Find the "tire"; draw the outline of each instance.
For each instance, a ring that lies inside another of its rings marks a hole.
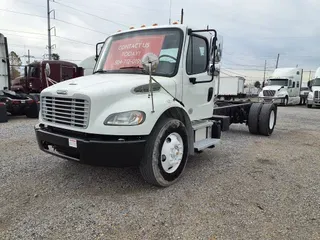
[[[276,106],[273,104],[264,104],[261,109],[261,111],[259,117],[259,131],[260,135],[269,136],[271,135],[273,131],[276,124],[277,114]]]
[[[263,105],[263,103],[253,103],[250,108],[250,109],[248,117],[248,124],[249,132],[252,134],[259,134],[259,117],[261,109]]]
[[[144,157],[141,162],[140,167],[140,171],[145,181],[153,185],[161,187],[168,187],[177,181],[183,172],[188,159],[188,139],[187,130],[184,124],[180,120],[169,118],[161,118],[152,131],[147,141],[145,149]],[[182,157],[178,157],[177,162],[175,165],[169,162],[171,158],[168,152],[174,150],[174,144],[177,143],[180,147],[179,152],[175,153],[175,156],[182,154]]]
[[[312,104],[307,104],[307,108],[312,108]]]
[[[38,98],[32,95],[28,95],[28,97],[34,100],[34,101],[28,109],[27,109],[25,114],[27,118],[38,118],[39,114],[38,100]]]

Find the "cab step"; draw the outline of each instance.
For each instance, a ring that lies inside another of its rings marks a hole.
[[[214,147],[218,144],[219,144],[220,140],[221,139],[208,138],[206,139],[205,139],[198,141],[194,143],[194,149],[197,151],[201,151],[207,148]]]
[[[212,129],[215,121],[209,120],[198,120],[192,122],[192,126],[194,133],[194,150],[197,151],[201,151],[207,148],[211,148],[213,147],[220,142],[220,139],[214,138],[212,136]]]

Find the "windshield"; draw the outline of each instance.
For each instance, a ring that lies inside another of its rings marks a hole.
[[[269,79],[268,83],[269,87],[270,85],[273,86],[271,85],[284,86],[288,86],[288,79]]]
[[[313,80],[311,82],[312,87],[313,86],[320,86],[320,78],[317,78]]]
[[[28,69],[28,73],[27,73],[29,77],[39,78],[40,77],[39,68],[40,67],[30,66]]]
[[[102,50],[94,72],[113,73],[131,73],[146,74],[142,69],[141,58],[147,53],[153,53],[159,57],[159,64],[154,75],[170,76],[174,76],[178,70],[179,60],[182,42],[182,31],[179,29],[154,29],[150,30],[144,30],[124,33],[108,38]]]

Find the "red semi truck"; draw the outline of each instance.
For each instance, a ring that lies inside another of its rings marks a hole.
[[[66,80],[85,75],[84,74],[83,68],[79,67],[75,64],[70,62],[65,61],[49,60],[44,60],[44,61],[28,64],[30,65],[25,66],[25,72],[24,77],[19,77],[11,81],[11,90],[17,93],[34,94],[40,94],[41,91],[47,87],[55,83]],[[49,65],[50,69],[50,76],[46,76],[45,71],[47,64]]]
[[[0,32],[0,107],[5,105],[6,111],[13,115],[25,115],[31,118],[37,118],[39,111],[39,96],[41,91],[47,87],[59,82],[85,75],[84,74],[84,69],[71,62],[64,61],[48,60],[32,63],[26,66],[25,67],[24,76],[22,76],[10,81],[10,67],[7,40]]]

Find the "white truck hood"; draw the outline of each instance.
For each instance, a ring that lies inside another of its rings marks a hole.
[[[312,91],[320,91],[320,86],[312,86]]]
[[[278,91],[282,86],[278,85],[273,85],[269,86],[266,86],[262,89],[265,90],[274,90]]]
[[[125,92],[128,93],[135,87],[149,83],[149,75],[133,74],[96,74],[92,75],[71,79],[66,81],[60,82],[45,89],[40,93],[44,95],[47,93],[51,94],[56,95],[58,91],[65,91],[63,95],[57,94],[63,96],[64,95],[71,96],[74,94],[83,94],[89,96],[89,97],[101,95],[108,95],[109,97],[113,95],[117,95]],[[155,77],[164,87],[168,87],[169,92],[175,96],[176,92],[173,92],[175,83],[174,79],[169,79],[162,77]],[[160,81],[163,79],[167,81]]]

